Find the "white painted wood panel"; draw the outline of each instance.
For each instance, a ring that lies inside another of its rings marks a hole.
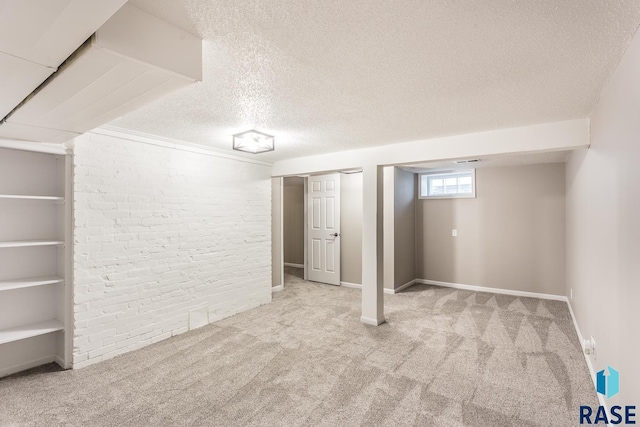
[[[0,0],[0,94],[0,119],[4,118],[39,86],[114,13],[127,1],[124,0]],[[1,136],[29,139],[25,136],[11,134],[15,129],[4,129],[0,126]]]
[[[9,118],[8,122],[50,129],[57,129],[81,133],[92,129],[121,115],[125,105],[129,107],[126,111],[130,111],[170,91],[186,86],[191,82],[134,60],[125,58],[107,50],[90,48],[67,67],[59,72],[55,79],[50,82]]]
[[[321,272],[321,248],[322,244],[321,240],[316,238],[311,238],[311,256],[312,262],[311,269],[316,272]]]
[[[0,0],[0,52],[4,52],[16,57],[23,58],[31,62],[54,68],[58,66],[66,59],[126,2],[125,0]]]
[[[21,102],[37,87],[49,77],[56,69],[37,64],[2,52],[0,52],[0,94],[0,119],[4,118],[13,109]]]
[[[133,7],[127,5],[106,22],[87,43],[75,52],[72,58],[59,68],[55,76],[44,85],[8,117],[7,122],[0,127],[0,136],[18,139],[51,142],[51,138],[61,142],[78,134],[86,132],[115,119],[163,96],[200,80],[202,75],[202,41],[196,37]]]
[[[43,128],[34,126],[5,122],[0,127],[0,138],[24,141],[37,141],[55,144],[61,143],[73,139],[81,134],[78,132],[72,132],[64,130]]]
[[[135,58],[160,69],[171,71],[177,75],[186,77],[192,81],[202,81],[202,43],[200,39],[181,29],[173,26],[130,5],[125,5],[110,19],[104,24],[96,34],[96,45],[124,56]]]

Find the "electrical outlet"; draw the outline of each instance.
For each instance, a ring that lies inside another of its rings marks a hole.
[[[593,360],[597,360],[596,346],[596,342],[594,337],[592,335],[591,338],[587,340],[584,340],[583,345],[584,350],[585,354],[590,355],[595,359]]]
[[[570,299],[574,298],[573,297],[573,291],[571,287],[570,292]]]
[[[452,235],[453,237],[457,237],[457,229],[453,229],[452,231]]]

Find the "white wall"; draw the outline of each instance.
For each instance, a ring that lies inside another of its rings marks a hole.
[[[287,177],[283,179],[283,237],[284,262],[294,264],[304,265],[304,237],[305,227],[304,214],[305,210],[304,203],[304,178],[298,177]]]
[[[607,401],[608,405],[640,405],[640,363],[638,365],[640,313],[638,306],[640,299],[640,140],[640,34],[636,35],[603,92],[601,98],[591,117],[591,149],[573,153],[568,161],[566,174],[567,198],[567,296],[573,291],[573,297],[570,301],[580,330],[584,338],[593,336],[596,341],[597,360],[591,358],[596,372],[609,365],[621,372],[621,393]]]
[[[271,178],[271,236],[272,284],[273,288],[282,286],[284,281],[283,264],[283,235],[282,231],[283,225],[283,178]]]
[[[75,293],[74,310],[75,332],[73,362],[75,369],[121,354],[271,301],[271,184],[270,167],[177,149],[93,134],[88,134],[76,139],[74,184],[75,188]]]
[[[362,188],[362,173],[355,173],[351,174],[340,174],[341,220],[340,240],[341,248],[341,281],[356,284],[362,284],[362,219],[363,211]]]
[[[476,172],[476,198],[420,199],[417,204],[418,278],[429,280],[511,290],[565,296],[565,163],[478,168]],[[457,237],[452,236],[452,229],[457,229]]]
[[[383,269],[384,285],[386,289],[393,290],[412,283],[416,278],[416,174],[394,166],[388,166],[383,169],[384,180],[383,193],[384,204],[383,209],[383,251],[384,265]]]
[[[412,173],[400,168],[394,167],[394,219],[394,289],[416,280],[416,209],[417,185],[416,174]]]

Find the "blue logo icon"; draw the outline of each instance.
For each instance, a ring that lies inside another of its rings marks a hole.
[[[619,372],[610,366],[607,365],[607,369],[610,375],[605,375],[605,370],[602,370],[597,373],[596,389],[598,393],[610,398],[615,395],[619,392],[619,379],[620,375]]]
[[[612,406],[608,411],[606,406],[599,405],[595,414],[592,406],[582,405],[580,407],[579,421],[581,425],[586,424],[593,424],[597,425],[601,423],[605,425],[632,424],[636,424],[636,405],[628,405],[622,406],[618,405]],[[620,383],[620,372],[607,365],[608,375],[605,375],[605,369],[596,373],[596,387],[597,393],[610,398],[619,393]]]

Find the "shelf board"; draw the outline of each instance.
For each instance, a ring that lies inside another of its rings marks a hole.
[[[47,285],[55,284],[64,283],[64,279],[56,276],[47,276],[45,277],[37,277],[17,279],[8,280],[4,280],[0,281],[0,291],[19,289]]]
[[[65,329],[63,323],[55,319],[23,326],[0,330],[0,344],[3,344],[50,333]]]
[[[0,241],[0,248],[28,247],[37,246],[46,246],[63,245],[65,241],[59,240],[51,239],[49,240],[35,240],[13,241],[3,241],[5,242]]]
[[[17,200],[31,200],[54,201],[64,201],[64,197],[52,196],[44,196],[22,195],[16,195],[4,194],[0,194],[0,199]]]

